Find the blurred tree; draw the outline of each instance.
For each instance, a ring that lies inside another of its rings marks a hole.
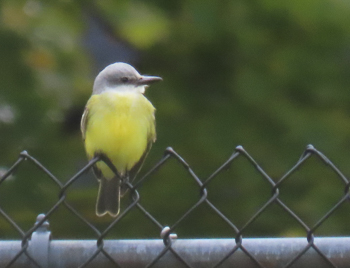
[[[158,160],[167,146],[171,146],[183,156],[203,180],[227,159],[237,145],[242,144],[275,180],[279,179],[295,162],[306,145],[311,143],[331,157],[345,173],[350,172],[347,162],[350,157],[349,101],[350,31],[350,4],[346,1],[317,0],[312,1],[233,0],[229,1],[153,0],[147,1],[125,0],[77,1],[3,0],[0,4],[0,151],[0,162],[4,170],[9,167],[21,150],[27,150],[38,159],[61,180],[65,181],[86,163],[79,130],[79,121],[84,106],[90,94],[94,77],[105,65],[117,61],[128,61],[143,73],[159,75],[164,78],[164,82],[149,89],[147,95],[157,109],[157,123],[158,139],[143,169],[143,173]],[[243,159],[209,185],[210,199],[236,223],[242,225],[270,196],[270,188]],[[170,224],[198,199],[198,189],[174,161],[143,185],[143,203],[166,224]],[[312,224],[342,195],[342,189],[332,174],[320,167],[320,161],[310,161],[306,168],[290,179],[290,184],[280,195],[292,204],[299,200],[295,208]],[[178,230],[181,234],[189,236],[197,234],[232,236],[220,220],[203,206]],[[110,219],[95,219],[93,203],[96,196],[97,186],[90,174],[86,180],[79,180],[67,199],[95,224],[105,224]],[[248,231],[247,235],[301,234],[299,228],[286,217],[283,227],[275,219],[277,208],[267,213]],[[15,219],[31,224],[39,210],[28,207],[16,211],[9,206]],[[64,236],[72,236],[89,231],[78,228],[70,232],[64,231],[66,212],[56,212],[63,217],[56,216],[56,234]],[[0,201],[8,200],[19,185],[20,173],[14,179],[2,185]],[[344,213],[335,216],[332,222],[338,233],[348,232],[350,216]],[[124,220],[124,236],[134,235],[136,231],[128,229],[140,215],[132,215]],[[35,176],[27,174],[31,179],[21,188],[21,192],[37,189]],[[36,194],[46,199],[52,188],[49,184]],[[151,224],[143,234],[158,235]],[[15,199],[14,203],[23,203],[31,199],[29,192],[24,200]],[[51,203],[56,200],[55,194],[50,194]],[[31,206],[39,206],[40,197]],[[42,206],[43,211],[49,207]]]

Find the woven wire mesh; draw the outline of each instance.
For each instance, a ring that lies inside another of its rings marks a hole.
[[[122,267],[104,247],[105,238],[118,223],[132,210],[137,209],[147,217],[162,233],[164,248],[146,267],[151,267],[158,263],[165,254],[169,252],[179,260],[184,267],[195,267],[174,249],[172,235],[178,226],[182,223],[201,205],[205,205],[223,220],[235,235],[232,249],[219,261],[213,267],[218,267],[239,250],[245,254],[257,267],[264,267],[244,245],[243,232],[256,221],[258,217],[274,204],[280,206],[306,233],[307,245],[287,263],[283,267],[290,267],[312,248],[330,267],[338,267],[328,258],[326,253],[321,251],[315,242],[314,238],[316,230],[345,202],[349,199],[349,181],[335,165],[324,155],[310,144],[295,165],[278,180],[273,180],[251,156],[246,152],[242,146],[238,146],[235,151],[224,164],[223,164],[206,179],[202,180],[198,177],[187,162],[171,148],[167,148],[161,160],[155,165],[141,178],[135,184],[127,183],[129,188],[131,201],[127,207],[102,231],[97,228],[67,201],[66,193],[73,183],[91,169],[96,162],[103,161],[113,170],[112,164],[97,157],[93,159],[83,168],[64,184],[59,180],[37,160],[25,151],[20,154],[18,159],[13,165],[0,179],[0,188],[3,182],[16,172],[25,160],[29,161],[48,177],[51,181],[60,188],[57,201],[36,223],[33,227],[27,230],[22,229],[10,215],[0,206],[0,214],[18,233],[22,239],[21,248],[5,267],[12,267],[23,254],[30,260],[35,267],[42,267],[28,251],[30,236],[51,217],[59,207],[64,206],[74,214],[84,224],[94,232],[97,237],[96,242],[96,250],[78,267],[86,267],[100,254],[104,255],[116,267]],[[280,199],[280,187],[312,156],[318,158],[326,164],[329,168],[340,180],[344,188],[343,194],[333,207],[329,210],[312,225],[306,224],[299,215]],[[239,228],[217,207],[213,204],[208,196],[208,184],[228,167],[239,158],[245,158],[269,185],[272,194],[267,201],[259,207],[255,213]],[[197,202],[181,215],[169,228],[165,228],[157,218],[153,215],[141,204],[139,190],[162,166],[166,165],[170,159],[176,159],[197,185],[199,195]]]

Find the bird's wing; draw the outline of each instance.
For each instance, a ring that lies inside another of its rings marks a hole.
[[[147,145],[145,150],[143,154],[137,163],[129,170],[127,178],[128,181],[133,182],[137,174],[141,168],[152,146],[152,145],[156,140],[155,122],[155,118],[153,113],[151,119],[150,117],[150,122],[151,122],[147,138]],[[121,196],[124,196],[128,189],[129,189],[127,185],[123,184],[121,186]]]
[[[144,161],[148,154],[152,146],[153,142],[154,141],[149,141],[148,143],[145,151],[140,159],[133,167],[129,172],[129,178],[131,183],[135,178],[137,174],[141,168],[144,162]]]
[[[147,137],[147,146],[143,154],[138,162],[133,166],[129,172],[129,176],[128,176],[131,182],[134,180],[137,174],[141,168],[143,163],[149,152],[152,146],[156,139],[155,122],[155,118],[154,113],[152,113],[149,118],[149,123],[150,121]]]
[[[85,137],[88,120],[88,118],[89,110],[87,106],[86,106],[83,113],[80,126],[81,128],[82,135],[83,139],[83,141],[85,141]],[[102,173],[100,169],[99,170],[95,164],[93,167],[93,171],[98,180],[99,180],[103,177]]]
[[[84,141],[85,141],[86,125],[87,127],[88,117],[89,109],[86,107],[88,106],[86,106],[83,113],[81,121],[81,126],[80,124],[83,140]]]
[[[137,174],[141,168],[144,162],[144,161],[148,154],[152,146],[153,142],[153,140],[150,140],[147,145],[147,147],[145,151],[140,159],[131,169],[128,173],[128,175],[126,178],[127,181],[125,182],[133,182]],[[129,188],[126,184],[122,183],[120,188],[121,188],[120,194],[122,198],[125,194],[126,194]]]

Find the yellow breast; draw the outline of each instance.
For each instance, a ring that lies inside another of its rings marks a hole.
[[[110,159],[121,175],[132,168],[139,160],[145,151],[149,142],[155,140],[154,107],[142,94],[133,92],[122,92],[108,91],[101,94],[92,96],[87,104],[88,114],[85,136],[85,144],[86,152],[91,160],[95,153],[102,152]],[[105,177],[110,178],[114,176],[113,172],[102,162],[98,162],[97,166],[102,172]]]

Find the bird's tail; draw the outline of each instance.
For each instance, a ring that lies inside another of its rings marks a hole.
[[[111,179],[107,179],[103,177],[99,180],[100,186],[99,184],[99,189],[96,206],[96,212],[97,216],[101,217],[107,213],[111,215],[112,217],[116,217],[119,213],[120,207],[120,180],[118,177],[114,177]]]

